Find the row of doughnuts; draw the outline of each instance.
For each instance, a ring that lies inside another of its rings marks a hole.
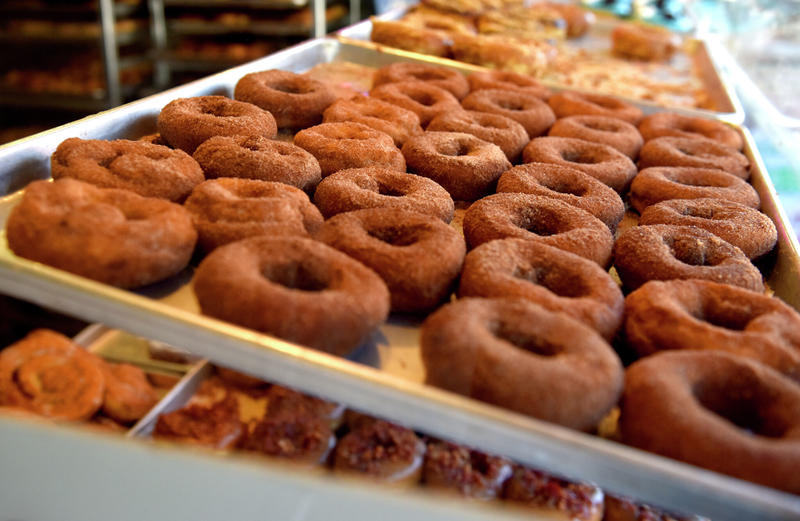
[[[358,476],[377,482],[400,486],[423,485],[427,488],[483,501],[502,499],[509,504],[575,521],[617,521],[625,519],[700,519],[674,517],[655,509],[609,494],[590,484],[571,482],[468,447],[417,434],[411,429],[350,410],[338,405],[217,366],[216,374],[203,381],[197,392],[184,407],[160,415],[153,432],[156,439],[202,446],[216,450],[265,456],[291,462],[304,468],[329,468],[334,474]]]
[[[623,322],[623,295],[605,270],[612,259],[613,233],[622,212],[601,219],[568,203],[543,196],[504,192],[481,198],[464,213],[465,241],[441,222],[449,219],[454,198],[478,198],[493,190],[507,172],[581,202],[587,193],[600,194],[597,212],[623,208],[620,197],[637,174],[632,159],[613,148],[566,136],[536,137],[557,122],[587,110],[630,118],[641,126],[639,110],[613,99],[571,93],[550,95],[538,88],[538,95],[507,89],[463,89],[464,78],[439,69],[397,64],[383,70],[426,80],[388,82],[373,89],[391,86],[418,119],[437,120],[428,109],[446,100],[442,113],[453,112],[474,94],[512,115],[531,141],[522,150],[522,159],[537,159],[515,168],[502,148],[469,134],[410,130],[400,150],[395,145],[402,135],[390,137],[367,125],[329,122],[301,131],[311,138],[312,158],[339,170],[319,182],[317,193],[329,179],[352,183],[327,206],[358,209],[361,202],[342,204],[342,199],[366,193],[409,204],[414,202],[401,182],[411,179],[427,194],[416,198],[435,203],[436,217],[423,218],[399,209],[368,209],[334,215],[315,232],[304,224],[296,228],[336,246],[331,248],[309,238],[254,237],[214,248],[197,270],[194,286],[203,313],[341,355],[350,351],[393,310],[409,310],[409,302],[424,302],[423,309],[437,306],[458,281],[460,296],[490,297],[499,282],[484,282],[499,269],[497,251],[509,252],[511,286],[539,287],[534,304],[464,299],[437,312],[445,332],[428,335],[435,340],[422,344],[430,383],[578,429],[589,430],[616,404],[624,383],[621,363],[608,343]],[[251,138],[270,143],[278,124],[237,100],[198,98],[173,102],[174,106],[186,105],[189,114],[180,113],[178,139],[188,139],[195,155],[220,131],[219,122],[227,117],[253,119],[256,126],[233,125],[230,138],[250,128],[257,129]],[[207,207],[222,207],[224,199],[243,200],[239,214],[301,217],[302,194],[267,211],[232,186],[254,181],[213,179],[202,183],[216,183]],[[672,259],[685,265],[693,264],[697,243],[706,249],[725,241],[703,238],[684,241],[668,239],[679,246],[655,258],[654,263]],[[304,87],[301,80],[278,83],[263,103],[289,103],[269,101],[286,94],[301,106],[315,106],[302,100],[305,91],[318,98],[323,84]],[[542,388],[532,388],[531,374],[548,367],[573,379],[544,378]],[[93,230],[110,220],[107,208],[99,204],[82,230]],[[747,259],[735,258],[755,290],[760,288],[760,275]],[[556,398],[537,407],[518,392],[521,387],[537,395],[548,392]],[[529,180],[551,156],[559,170],[542,179]],[[553,324],[552,329],[521,328],[514,316],[532,316],[531,323]],[[474,346],[463,346],[461,331],[474,326],[474,337],[488,342]],[[523,85],[530,82],[511,76],[486,73],[490,80]],[[435,368],[446,366],[458,358],[464,367],[437,378]],[[126,162],[125,154],[95,160],[102,167]],[[419,273],[415,295],[400,297],[402,288]],[[562,183],[568,175],[592,186],[590,191]],[[122,214],[130,223],[144,222],[140,208]],[[397,262],[400,250],[420,246],[407,262]],[[445,171],[443,194],[434,176],[444,171],[441,165],[454,167]],[[236,147],[251,151],[262,146],[252,140]],[[436,285],[427,277],[435,268],[443,273]],[[262,87],[272,80],[269,74],[255,73]],[[552,260],[539,267],[531,261],[540,255]],[[361,140],[374,143],[365,149],[348,146]],[[418,291],[438,286],[425,301]],[[443,79],[451,91],[427,83]],[[118,272],[121,261],[115,258],[108,270]],[[174,112],[165,108],[162,117],[174,120]],[[9,244],[18,252],[9,223]],[[564,267],[580,265],[577,276]],[[592,389],[592,400],[581,400],[588,393],[580,389]],[[543,245],[537,250],[526,246],[529,241]],[[169,142],[169,129],[158,138]],[[402,173],[412,166],[417,175]],[[452,342],[445,329],[455,330]],[[316,117],[325,119],[326,107]],[[592,267],[601,267],[595,278]]]

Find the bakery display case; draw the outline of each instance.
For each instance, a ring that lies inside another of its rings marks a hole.
[[[150,441],[161,418],[197,405],[204,384],[215,379],[212,363],[273,384],[247,396],[258,402],[261,392],[283,386],[404,426],[421,437],[446,440],[559,476],[559,483],[593,483],[605,491],[686,516],[698,515],[711,519],[796,519],[800,514],[797,496],[621,444],[618,406],[611,409],[600,424],[584,432],[538,419],[509,408],[434,387],[419,340],[425,315],[395,312],[346,357],[338,357],[203,313],[193,286],[199,267],[199,254],[175,275],[139,289],[121,289],[15,255],[5,226],[31,182],[51,177],[50,156],[66,138],[147,140],[159,144],[165,136],[154,137],[162,109],[174,99],[201,96],[233,97],[240,79],[249,74],[274,68],[329,82],[338,96],[347,98],[371,91],[374,71],[395,63],[438,67],[460,76],[488,72],[486,66],[379,45],[358,37],[374,20],[346,27],[337,37],[314,39],[201,79],[0,148],[0,220],[4,228],[0,250],[0,292],[103,326],[94,326],[75,338],[80,343],[100,346],[125,358],[131,354],[116,344],[142,343],[190,353],[204,360],[184,367],[184,376],[129,433],[129,441],[68,427],[57,429],[32,419],[0,417],[0,435],[16,454],[3,453],[1,465],[9,470],[0,495],[13,517],[54,518],[49,505],[35,505],[20,491],[36,479],[47,496],[72,495],[72,504],[60,505],[61,518],[124,518],[141,512],[130,508],[118,516],[120,505],[131,505],[131,493],[146,498],[153,515],[161,516],[187,508],[196,513],[234,512],[238,518],[272,505],[272,512],[305,519],[350,517],[419,515],[428,518],[552,518],[549,512],[517,510],[505,502],[480,504],[431,493],[428,488],[404,490],[375,486],[328,471],[308,472],[254,455],[255,440],[246,449],[227,456]],[[775,250],[755,263],[773,300],[800,310],[800,247],[757,144],[742,122],[747,117],[729,70],[712,41],[699,38],[686,48],[701,55],[703,73],[695,77],[714,105],[664,107],[663,98],[643,100],[624,92],[622,100],[645,116],[666,111],[722,126],[739,138],[760,209],[775,226]],[[87,494],[107,478],[123,492],[109,491],[86,516]],[[707,404],[722,417],[768,437],[781,437],[735,414]],[[63,486],[56,471],[76,463],[79,456],[91,462],[76,473],[81,479]],[[555,95],[575,88],[567,80],[553,76],[542,83]],[[497,335],[525,350],[547,349],[518,339],[498,326]],[[636,225],[637,213],[629,210],[618,226],[620,235]],[[453,227],[460,231],[469,203],[457,202]],[[312,290],[322,283],[297,274],[296,286]],[[744,327],[709,316],[708,322],[732,330]],[[611,334],[612,345],[628,358],[624,340]],[[184,493],[198,498],[188,508],[177,499]],[[128,476],[110,476],[106,469],[130,468]],[[56,455],[46,462],[39,452],[44,444]],[[18,464],[17,453],[31,455],[33,464]],[[290,141],[293,133],[282,128],[276,139]],[[163,361],[148,363],[155,368],[174,368]],[[683,61],[684,72],[699,70]],[[686,258],[685,265],[706,263]],[[49,476],[35,477],[44,468]],[[210,480],[219,491],[210,493]],[[476,460],[474,467],[489,468]]]

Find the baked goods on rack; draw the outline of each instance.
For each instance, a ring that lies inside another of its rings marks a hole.
[[[689,138],[669,136],[664,136],[648,140],[639,152],[639,164],[640,168],[660,166],[670,166],[715,169],[723,170],[745,180],[749,179],[749,160],[742,154],[730,147],[705,138]]]
[[[447,90],[420,80],[388,83],[377,86],[370,91],[370,97],[388,102],[415,113],[419,118],[422,128],[426,127],[433,118],[442,113],[460,109],[461,105],[456,97]]]
[[[498,146],[503,151],[510,162],[516,162],[519,158],[525,145],[529,142],[528,134],[525,128],[518,122],[500,114],[468,110],[462,110],[443,113],[434,118],[427,127],[428,131],[458,132],[470,134],[478,138]]]
[[[539,512],[551,517],[573,521],[598,521],[606,519],[604,499],[605,495],[601,489],[591,484],[572,482],[547,474],[537,470],[517,465],[513,470],[513,474],[506,483],[503,496],[505,500],[524,506],[528,510]]]
[[[622,100],[614,96],[565,90],[554,94],[548,98],[548,103],[557,117],[561,118],[569,116],[582,115],[589,115],[604,116],[623,120],[636,126],[643,117],[643,111],[631,103]]]
[[[462,496],[482,500],[491,500],[501,497],[504,484],[511,474],[511,464],[509,460],[460,445],[432,439],[427,442],[422,475],[422,480],[425,486],[455,492]]]
[[[647,61],[662,61],[670,59],[681,45],[680,37],[666,28],[636,23],[620,23],[611,31],[611,49],[614,54],[624,58]]]
[[[396,146],[401,147],[407,139],[422,132],[419,117],[413,112],[391,103],[375,98],[362,95],[358,95],[349,99],[339,99],[327,108],[323,114],[323,122],[346,122],[350,121],[363,124],[376,130],[386,133],[392,137]]]
[[[694,117],[672,112],[659,112],[646,116],[639,124],[638,129],[645,141],[664,136],[670,136],[691,138],[704,137],[721,143],[739,151],[743,149],[743,139],[736,130],[724,122],[705,118]]]
[[[444,89],[448,91],[460,101],[470,92],[470,86],[465,76],[459,71],[425,63],[405,62],[394,62],[394,63],[378,68],[373,75],[373,88],[385,84],[412,81],[422,81],[429,85],[433,85]]]
[[[552,94],[551,90],[543,85],[537,80],[529,75],[516,73],[511,71],[499,70],[489,70],[485,71],[476,71],[471,73],[467,78],[472,92],[485,89],[518,90],[536,95],[546,101]]]
[[[520,123],[525,129],[530,139],[544,134],[556,119],[553,112],[543,100],[536,94],[517,90],[482,89],[472,92],[462,101],[462,105],[465,109],[502,115]]]
[[[635,126],[621,119],[604,116],[592,115],[576,115],[560,118],[553,124],[548,132],[548,136],[576,138],[611,146],[633,160],[637,158],[644,142],[641,135]]]

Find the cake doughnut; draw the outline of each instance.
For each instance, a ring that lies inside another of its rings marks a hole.
[[[196,242],[197,235],[188,212],[180,206],[162,199],[146,198],[127,190],[105,189],[73,179],[65,178],[52,182],[36,181],[28,185],[19,204],[11,212],[5,225],[9,248],[19,256],[98,281],[124,288],[133,288],[157,282],[178,273],[188,264]]]
[[[532,94],[544,100],[546,100],[552,94],[550,90],[531,76],[505,70],[488,70],[472,72],[467,78],[472,92],[488,89],[501,90],[515,90]]]
[[[418,483],[421,473],[425,450],[425,445],[412,430],[383,420],[377,420],[363,423],[341,438],[335,448],[333,459],[333,469],[335,473],[359,474],[381,482],[399,485],[414,485]]]
[[[104,364],[105,390],[102,408],[103,412],[116,421],[124,424],[136,421],[145,416],[158,401],[158,395],[148,380],[146,374],[139,367],[129,364]]]
[[[702,280],[673,280],[668,282],[650,281],[629,295],[625,301],[625,328],[628,343],[643,357],[664,350],[690,349],[695,350],[718,350],[754,359],[769,366],[795,380],[800,381],[800,315],[779,299],[733,286]]]
[[[328,107],[323,114],[323,123],[350,121],[363,124],[378,131],[386,133],[392,137],[396,146],[400,147],[409,137],[423,133],[419,118],[415,113],[399,106],[376,98],[359,95],[353,98],[338,100]]]
[[[640,171],[631,184],[630,193],[630,203],[641,214],[647,207],[666,200],[712,198],[731,201],[756,209],[760,208],[760,197],[754,188],[742,179],[718,169],[705,169],[689,167],[651,167]]]
[[[630,499],[605,493],[603,521],[709,521],[707,518],[695,515],[690,515],[686,516],[664,511],[649,505],[640,504]]]
[[[299,131],[294,137],[294,144],[304,149],[313,155],[319,163],[323,177],[344,169],[367,167],[385,167],[403,172],[407,169],[404,156],[395,145],[391,136],[362,124],[353,122],[334,122],[322,124]]]
[[[757,210],[735,202],[709,198],[681,199],[668,200],[646,207],[639,220],[639,225],[662,224],[693,226],[705,229],[742,250],[748,258],[755,259],[771,251],[777,242],[777,231],[771,219]]]
[[[624,286],[632,290],[651,280],[701,279],[728,284],[759,292],[764,292],[762,275],[741,250],[703,229],[691,226],[656,225],[631,227],[620,234],[614,245],[614,265]]]
[[[506,459],[501,457],[489,455],[465,446],[443,441],[430,440],[427,445],[422,474],[422,482],[427,486],[442,490],[451,490],[469,498],[483,500],[491,500],[501,497],[503,484],[511,474],[511,463]]]
[[[608,344],[590,328],[564,314],[551,312],[525,299],[493,299],[465,298],[444,306],[428,317],[422,325],[420,342],[427,383],[451,391],[537,418],[579,430],[590,431],[616,403],[622,388],[623,369],[620,360]]]
[[[648,115],[639,123],[638,129],[645,141],[664,136],[670,136],[690,138],[703,137],[715,141],[739,151],[743,150],[743,140],[739,132],[722,121],[690,116],[672,112],[661,112]]]
[[[623,58],[646,61],[661,61],[668,60],[679,48],[681,43],[680,37],[666,28],[632,23],[620,23],[611,31],[611,39],[612,53]]]
[[[548,136],[575,138],[611,146],[633,160],[637,158],[644,141],[641,135],[635,126],[621,119],[595,115],[576,115],[561,118],[557,120],[548,132]]]
[[[54,179],[69,177],[104,188],[127,189],[146,197],[159,197],[175,202],[181,202],[191,192],[192,188],[205,179],[200,165],[183,151],[143,142],[124,140],[85,140],[78,138],[69,138],[58,145],[51,157],[51,174]]]
[[[232,394],[226,393],[225,398],[208,406],[192,403],[182,408],[160,415],[157,420],[153,433],[154,437],[172,441],[177,441],[194,444],[217,450],[231,450],[237,446],[246,432],[246,427],[240,420],[238,416],[238,402]]]
[[[493,191],[501,174],[512,167],[501,149],[495,145],[482,140],[470,134],[451,132],[426,132],[408,140],[403,146],[402,151],[410,172],[432,179],[446,189],[454,199],[470,201],[476,200]]]
[[[800,493],[800,478],[796,471],[800,463],[800,442],[796,435],[800,427],[800,386],[765,365],[737,356],[715,351],[680,351],[663,353],[644,358],[628,367],[620,421],[623,441],[627,444],[674,459],[795,494]]]
[[[318,209],[313,205],[306,194],[297,188],[284,184],[250,179],[220,178],[206,181],[197,186],[183,206],[190,212],[198,234],[198,244],[207,252],[225,244],[248,237],[260,235],[276,236],[280,235],[308,237],[316,233],[322,225],[324,220]]]
[[[425,63],[401,62],[395,62],[377,69],[373,76],[373,88],[385,84],[412,81],[421,81],[444,89],[448,91],[459,100],[467,96],[470,90],[470,86],[464,74],[459,71]]]
[[[563,250],[525,239],[502,239],[487,242],[470,251],[465,258],[458,291],[460,297],[517,297],[527,299],[553,312],[562,312],[591,327],[608,340],[612,339],[622,323],[624,303],[622,292],[609,274],[595,263]]]
[[[449,41],[444,32],[416,26],[402,21],[385,20],[375,17],[370,17],[372,28],[370,35],[370,40],[376,43],[400,49],[432,56],[447,57],[450,51]]]
[[[561,118],[576,115],[594,115],[610,117],[623,120],[634,125],[638,124],[644,115],[641,109],[629,103],[608,95],[570,91],[562,91],[552,95],[548,100],[549,105],[555,114],[557,118]]]
[[[267,456],[280,458],[302,466],[313,467],[323,464],[327,459],[336,442],[330,423],[323,417],[309,414],[302,410],[295,411],[286,409],[276,413],[268,413],[245,434],[240,445],[245,450],[259,453]]]
[[[352,350],[376,327],[386,319],[389,309],[389,292],[380,277],[357,261],[338,251],[314,240],[290,237],[253,237],[222,246],[205,258],[196,271],[193,286],[200,308],[204,314],[330,353],[342,355]]]
[[[391,307],[393,311],[415,312],[434,308],[450,295],[455,281],[461,271],[466,248],[463,238],[456,230],[435,217],[395,208],[373,208],[338,214],[326,221],[316,238],[356,259],[376,272],[386,284],[391,296]]]
[[[523,151],[523,163],[535,162],[555,164],[579,170],[591,176],[620,193],[626,191],[631,181],[637,174],[637,167],[627,156],[610,146],[569,137],[540,137],[532,140]]]
[[[272,114],[252,104],[235,100],[222,96],[201,96],[173,100],[162,109],[157,120],[158,130],[160,134],[171,146],[192,154],[199,145],[211,137],[222,135],[227,136],[241,135],[274,138],[277,132],[276,122]]]
[[[507,117],[520,123],[527,131],[529,139],[546,133],[555,120],[553,112],[541,98],[535,94],[529,92],[494,89],[483,89],[471,93],[461,102],[464,109],[497,114]]]
[[[575,169],[548,163],[527,163],[513,168],[503,173],[498,181],[497,192],[523,193],[556,199],[586,211],[601,220],[613,231],[624,216],[625,206],[619,195],[609,187],[587,174]]]
[[[324,217],[329,218],[340,213],[369,208],[394,208],[418,212],[436,217],[448,223],[454,218],[454,203],[448,192],[439,184],[428,178],[383,168],[373,167],[367,168],[341,170],[325,178],[318,187],[314,195],[314,201]]]
[[[270,112],[279,128],[304,128],[321,123],[323,111],[337,99],[333,90],[329,85],[305,75],[293,73],[293,72],[275,69],[247,74],[238,81],[234,90],[234,99],[250,103]]]
[[[194,152],[193,157],[200,165],[207,178],[232,177],[284,183],[311,192],[321,179],[321,170],[317,159],[307,151],[293,144],[261,137],[245,136],[215,136],[202,143]]]
[[[744,155],[732,148],[714,141],[703,138],[690,138],[665,136],[649,140],[641,149],[639,159],[639,167],[643,169],[648,167],[659,166],[682,166],[686,167],[720,169],[746,180],[750,177],[749,161]]]
[[[420,81],[403,82],[389,83],[373,88],[370,93],[370,97],[382,100],[413,112],[419,117],[420,123],[423,128],[436,116],[441,113],[461,109],[458,99],[445,89]]]
[[[587,212],[558,200],[540,196],[516,193],[499,193],[484,198],[470,206],[464,214],[463,229],[468,246],[473,248],[491,240],[507,238],[519,238],[534,241],[561,249],[588,259],[604,267],[610,263],[613,237],[608,228],[604,223]]]
[[[514,162],[519,158],[525,146],[529,141],[527,132],[523,126],[514,120],[498,114],[483,112],[461,110],[443,113],[434,118],[428,125],[427,130],[432,131],[460,132],[473,135],[478,138],[496,145],[505,153],[509,161]]]
[[[62,334],[47,329],[36,329],[22,339],[0,351],[0,405],[19,408],[59,421],[76,421],[87,420],[101,408],[106,387],[103,369],[103,361],[89,353]]]
[[[516,465],[511,476],[505,484],[503,498],[508,501],[523,505],[527,508],[543,514],[548,518],[556,518],[572,521],[600,521],[604,519],[604,492],[598,487],[590,484],[571,482],[549,475],[537,470]]]

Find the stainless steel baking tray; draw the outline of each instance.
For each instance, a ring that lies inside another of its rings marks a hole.
[[[734,89],[723,78],[719,71],[719,67],[706,41],[690,37],[686,42],[691,50],[691,56],[685,55],[673,65],[678,69],[690,70],[693,66],[710,97],[716,110],[709,110],[697,108],[685,109],[695,111],[698,115],[711,116],[735,124],[743,124],[745,117],[744,110]],[[567,40],[564,45],[568,47],[591,49],[595,51],[602,51],[610,48],[610,34],[614,27],[621,22],[603,15],[592,28],[588,34],[580,38]],[[365,20],[335,32],[337,38],[344,42],[380,50],[384,50],[388,47],[370,41],[372,26],[371,20]],[[398,20],[404,16],[409,9],[405,8],[394,9],[375,18],[382,20]],[[638,99],[621,97],[630,102],[675,110],[679,107],[667,107]],[[561,90],[569,87],[545,78],[542,83],[556,90]],[[445,58],[428,57],[443,64],[453,61]]]
[[[423,385],[423,372],[418,351],[418,321],[393,319],[348,359],[338,358],[200,315],[189,285],[191,269],[170,280],[135,292],[117,289],[14,256],[8,249],[3,234],[0,238],[0,291],[8,294],[149,338],[176,345],[228,367],[339,402],[358,410],[393,420],[429,434],[473,446],[573,479],[594,481],[608,491],[627,494],[646,502],[705,515],[716,521],[740,519],[797,519],[800,514],[800,498],[709,472],[592,436],[536,420]],[[66,137],[99,138],[134,138],[154,131],[157,114],[173,98],[210,94],[230,95],[237,80],[245,73],[273,68],[302,72],[320,63],[347,61],[376,66],[397,60],[418,61],[424,58],[348,45],[332,39],[313,40],[265,58],[11,144],[0,148],[0,195],[0,223],[2,227],[23,186],[34,179],[49,177],[49,155]],[[776,265],[768,281],[779,296],[800,308],[800,266],[797,239],[791,234],[770,181],[748,133],[743,131],[746,141],[745,151],[753,164],[753,184],[763,197],[763,209],[778,224],[779,236]],[[455,63],[452,68],[469,71],[469,67]],[[644,111],[653,112],[657,107],[643,106]]]

